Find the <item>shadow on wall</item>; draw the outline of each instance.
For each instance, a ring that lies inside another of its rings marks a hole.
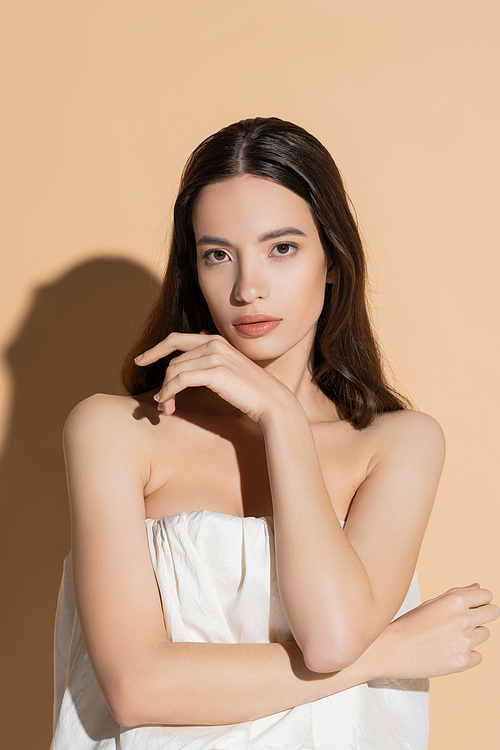
[[[8,433],[0,462],[1,544],[5,585],[1,600],[6,629],[0,641],[2,651],[1,746],[18,750],[47,750],[51,740],[53,687],[52,644],[54,618],[63,560],[70,547],[69,518],[61,441],[61,434],[66,417],[76,403],[94,392],[118,393],[118,367],[159,284],[144,267],[122,258],[100,257],[78,265],[52,283],[37,290],[29,313],[6,353],[14,384]]]

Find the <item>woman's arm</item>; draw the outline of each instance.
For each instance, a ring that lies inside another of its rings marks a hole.
[[[219,724],[239,722],[270,714],[361,682],[371,676],[365,671],[340,677],[328,688],[325,680],[308,672],[296,644],[231,645],[184,643],[172,643],[168,640],[146,535],[143,488],[147,482],[149,467],[148,442],[134,417],[130,400],[97,395],[77,406],[68,419],[64,437],[71,511],[72,557],[75,599],[85,645],[100,689],[112,713],[120,724],[130,726],[146,723],[201,724]]]
[[[174,333],[143,356],[140,364],[150,363],[178,349],[185,352],[170,362],[158,399],[167,415],[173,412],[176,394],[190,386],[206,386],[260,424],[265,440],[270,484],[274,508],[277,574],[283,608],[293,635],[303,653],[307,666],[317,672],[339,670],[355,661],[381,633],[397,612],[408,589],[435,494],[444,456],[444,440],[438,424],[430,417],[412,411],[382,415],[365,433],[371,458],[368,475],[357,491],[343,533],[333,506],[347,504],[346,498],[330,498],[324,480],[311,427],[301,404],[284,384],[236,350],[223,337]]]
[[[148,477],[147,455],[128,399],[100,396],[83,401],[70,416],[64,433],[72,520],[72,538],[75,597],[84,640],[96,678],[113,715],[124,726],[143,724],[228,724],[253,719],[311,701],[378,677],[399,676],[400,671],[408,677],[439,673],[472,667],[479,657],[471,650],[488,635],[481,625],[497,616],[489,592],[473,590],[452,593],[419,608],[392,624],[356,663],[335,675],[318,675],[307,670],[297,644],[225,644],[169,643],[165,629],[158,591],[147,544],[142,488]]]
[[[369,429],[372,433],[373,455],[367,478],[360,486],[352,503],[344,530],[340,526],[331,501],[346,504],[343,498],[330,498],[324,482],[311,429],[300,407],[279,410],[276,406],[263,416],[261,423],[265,439],[274,511],[278,583],[285,613],[294,637],[303,651],[307,665],[318,672],[342,668],[356,660],[387,626],[401,605],[409,586],[436,491],[444,456],[444,441],[438,424],[429,416],[413,412],[402,412],[386,415]]]
[[[305,668],[302,654],[296,643],[274,644],[223,644],[170,643],[158,651],[159,661],[153,660],[155,667],[155,679],[143,684],[144,698],[141,706],[137,693],[132,695],[128,711],[123,717],[122,725],[157,723],[216,725],[238,723],[273,714],[306,702],[313,701],[375,679],[414,679],[463,671],[480,663],[481,655],[473,649],[489,637],[489,630],[482,623],[498,617],[498,608],[490,603],[491,593],[478,588],[472,589],[456,589],[418,607],[392,623],[358,660],[344,670],[331,674],[319,675]],[[172,683],[165,689],[166,680]]]

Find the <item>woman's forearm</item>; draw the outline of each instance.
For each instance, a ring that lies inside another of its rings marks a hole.
[[[433,501],[442,464],[442,436],[439,426],[428,415],[407,412],[389,416],[369,432],[364,450],[367,465],[359,467],[367,476],[356,489],[356,498],[351,507],[346,532],[342,530],[333,506],[345,506],[350,498],[330,498],[323,476],[311,427],[301,406],[292,398],[278,403],[261,421],[265,443],[274,513],[277,577],[283,608],[293,635],[303,652],[308,667],[319,672],[341,669],[356,660],[380,634],[400,607],[410,582]],[[335,443],[332,438],[331,472],[336,472]]]
[[[244,722],[276,713],[333,694],[375,678],[375,668],[380,668],[381,661],[379,652],[364,656],[345,670],[332,674],[316,674],[306,668],[301,651],[295,642],[280,644],[231,644],[173,643],[163,642],[145,665],[143,671],[132,680],[111,709],[118,722],[124,726],[135,726],[141,724],[220,725]]]
[[[129,681],[128,694],[120,705],[116,705],[115,717],[122,725],[155,724],[219,725],[237,723],[255,719],[310,702],[378,678],[416,679],[463,671],[478,664],[482,659],[476,648],[488,638],[489,632],[485,624],[499,617],[499,609],[491,601],[491,593],[475,584],[465,588],[451,590],[417,607],[391,623],[354,664],[336,673],[319,675],[307,669],[301,652],[295,642],[280,644],[218,644],[161,642],[148,661],[141,660],[143,670],[133,684]]]
[[[310,656],[316,651],[328,651],[335,660],[330,668],[340,668],[351,662],[367,647],[368,643],[358,643],[357,630],[372,606],[372,594],[366,570],[341,528],[323,478],[310,426],[300,406],[267,420],[262,426],[265,439],[270,482],[273,500],[276,547],[277,574],[282,604],[294,637],[305,654],[307,663],[316,670],[315,659]],[[345,647],[348,643],[352,648],[352,653]]]

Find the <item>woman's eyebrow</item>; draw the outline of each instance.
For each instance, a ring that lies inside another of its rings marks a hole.
[[[262,235],[258,238],[258,242],[260,243],[288,235],[302,236],[306,236],[304,232],[294,227],[283,227],[269,232]],[[231,242],[226,239],[219,237],[204,235],[197,241],[197,245],[219,245],[227,247],[233,247]]]
[[[287,235],[306,236],[304,232],[294,227],[289,226],[289,227],[280,228],[264,234],[259,237],[259,242],[263,242],[274,239]]]
[[[196,245],[220,245],[230,247],[232,247],[232,243],[225,239],[219,237],[204,235],[197,241]]]

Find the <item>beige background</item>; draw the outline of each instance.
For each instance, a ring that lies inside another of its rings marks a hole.
[[[193,147],[207,134],[241,117],[275,115],[298,122],[318,136],[332,152],[346,178],[370,252],[375,308],[381,337],[397,378],[419,407],[440,419],[449,440],[447,465],[419,565],[424,597],[477,580],[500,594],[499,559],[497,344],[498,257],[499,3],[495,0],[252,0],[142,0],[44,0],[4,0],[0,5],[0,52],[5,80],[2,182],[2,279],[0,338],[6,354],[1,368],[3,448],[1,471],[3,550],[7,564],[2,604],[8,616],[4,647],[2,720],[5,747],[26,750],[47,749],[51,732],[52,626],[62,560],[70,544],[59,434],[66,414],[77,400],[96,390],[114,390],[116,366],[163,263],[162,242],[180,169]],[[500,631],[494,624],[492,641],[483,647],[484,664],[469,673],[433,681],[431,749],[496,748]]]

